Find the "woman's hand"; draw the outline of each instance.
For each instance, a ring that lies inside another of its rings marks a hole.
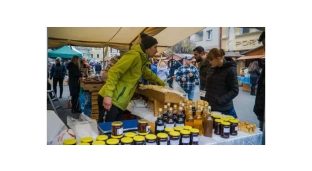
[[[110,97],[104,97],[103,102],[103,107],[108,111],[110,111],[110,109],[112,105],[112,98]]]

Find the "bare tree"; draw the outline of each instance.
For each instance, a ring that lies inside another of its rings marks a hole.
[[[183,40],[177,44],[173,46],[167,50],[166,49],[166,54],[169,55],[171,55],[175,53],[193,53],[193,50],[196,46],[195,42],[192,41],[188,38],[187,38]]]

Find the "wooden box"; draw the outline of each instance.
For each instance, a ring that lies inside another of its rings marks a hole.
[[[99,119],[99,114],[91,114],[90,117],[92,119]]]

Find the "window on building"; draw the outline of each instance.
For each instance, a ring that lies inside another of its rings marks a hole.
[[[195,42],[203,41],[203,31],[200,31],[196,33],[195,36]]]
[[[97,58],[99,58],[99,54],[97,54]]]
[[[212,40],[212,30],[208,30],[207,33],[207,40]]]
[[[250,28],[246,28],[242,27],[244,28],[240,28],[240,34],[243,34],[250,33]]]
[[[93,54],[91,54],[91,58],[93,58]]]

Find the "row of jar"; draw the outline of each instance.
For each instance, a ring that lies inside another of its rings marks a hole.
[[[128,132],[123,135],[119,136],[112,136],[109,139],[107,135],[100,135],[96,137],[96,141],[93,141],[93,137],[85,137],[81,138],[81,142],[77,144],[76,139],[70,139],[64,140],[63,145],[198,145],[199,137],[198,139],[199,134],[199,130],[193,128],[189,126],[183,126],[185,127],[166,128],[164,133],[158,133],[157,136],[153,134],[148,134],[144,136],[138,135],[133,132]]]

